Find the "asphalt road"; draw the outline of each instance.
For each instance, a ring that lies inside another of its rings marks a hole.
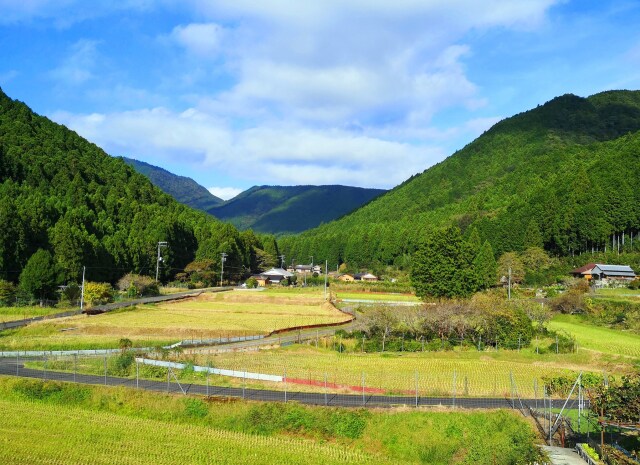
[[[473,409],[520,408],[520,401],[516,400],[514,406],[509,398],[466,398],[407,396],[389,396],[364,394],[338,394],[326,392],[316,392],[312,393],[268,390],[244,389],[240,387],[228,387],[178,383],[174,378],[169,381],[159,381],[139,380],[128,378],[79,374],[25,368],[21,360],[0,357],[0,374],[3,375],[70,382],[93,385],[123,386],[153,391],[240,398],[252,400],[286,402],[293,401],[304,404],[349,407],[382,407],[405,406],[413,407],[440,406]],[[523,399],[522,403],[526,405],[542,407],[542,400]],[[553,400],[553,408],[560,408],[565,401]]]

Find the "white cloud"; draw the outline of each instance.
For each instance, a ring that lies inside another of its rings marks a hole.
[[[171,33],[171,38],[190,52],[196,55],[210,57],[215,55],[219,51],[224,34],[224,29],[215,23],[194,23],[184,26],[176,26]]]
[[[208,189],[211,194],[224,200],[229,200],[233,198],[243,192],[243,189],[231,187],[210,187]]]
[[[50,72],[50,76],[62,83],[68,85],[82,84],[94,77],[93,70],[96,61],[98,41],[86,40],[83,39],[78,41],[71,46],[69,54],[59,66]]]
[[[67,113],[53,114],[52,118],[68,126],[114,155],[134,153],[145,159],[163,159],[167,162],[184,162],[238,179],[261,184],[267,179],[274,183],[291,185],[300,184],[343,184],[360,186],[389,188],[403,181],[409,176],[442,159],[445,155],[437,146],[413,145],[379,138],[369,135],[356,135],[348,131],[336,129],[311,129],[298,125],[272,123],[246,129],[235,129],[224,121],[193,109],[180,113],[173,113],[163,107],[145,110],[108,114],[75,115]]]

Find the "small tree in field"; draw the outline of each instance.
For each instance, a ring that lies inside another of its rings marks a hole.
[[[21,290],[36,298],[44,299],[53,297],[57,284],[57,272],[51,253],[45,250],[39,248],[29,259],[26,265],[23,269],[19,281]]]

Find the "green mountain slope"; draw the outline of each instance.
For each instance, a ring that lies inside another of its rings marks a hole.
[[[558,97],[539,107],[499,122],[477,139],[442,162],[417,175],[348,216],[297,236],[283,238],[280,242],[281,250],[290,257],[311,255],[328,257],[330,263],[345,262],[352,264],[406,264],[417,243],[434,228],[455,224],[466,230],[477,227],[482,240],[488,239],[497,253],[525,248],[525,237],[536,237],[526,231],[540,231],[545,249],[563,255],[593,248],[603,248],[623,232],[636,234],[640,226],[640,91],[611,91],[585,98],[569,95]]]
[[[78,280],[83,266],[87,266],[87,280],[113,281],[130,271],[154,275],[156,266],[156,246],[158,241],[168,241],[169,245],[163,252],[161,277],[169,279],[194,259],[219,260],[220,252],[230,254],[224,269],[238,274],[244,266],[250,266],[257,239],[249,234],[241,234],[233,227],[183,205],[159,190],[145,177],[126,164],[122,159],[110,157],[98,147],[68,129],[32,112],[25,104],[11,99],[0,90],[0,278],[16,282],[29,259],[40,249],[52,256],[59,283]]]
[[[278,234],[300,232],[317,226],[324,222],[332,221],[352,211],[385,192],[384,190],[331,185],[329,186],[256,186],[244,192],[220,206],[207,210],[213,215],[222,220],[229,221],[240,229],[252,229],[256,232]]]
[[[193,208],[206,211],[224,202],[223,200],[213,195],[205,188],[197,183],[192,179],[187,177],[176,175],[162,168],[137,160],[125,157],[121,157],[125,162],[130,165],[138,172],[146,176],[150,181],[164,192],[170,195],[180,202]]]

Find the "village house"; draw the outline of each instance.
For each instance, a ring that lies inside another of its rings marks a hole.
[[[615,282],[626,282],[631,281],[637,278],[636,274],[630,266],[624,265],[614,265],[589,263],[579,268],[572,270],[571,273],[574,277],[581,277],[591,281],[598,281],[602,284],[606,285]]]

